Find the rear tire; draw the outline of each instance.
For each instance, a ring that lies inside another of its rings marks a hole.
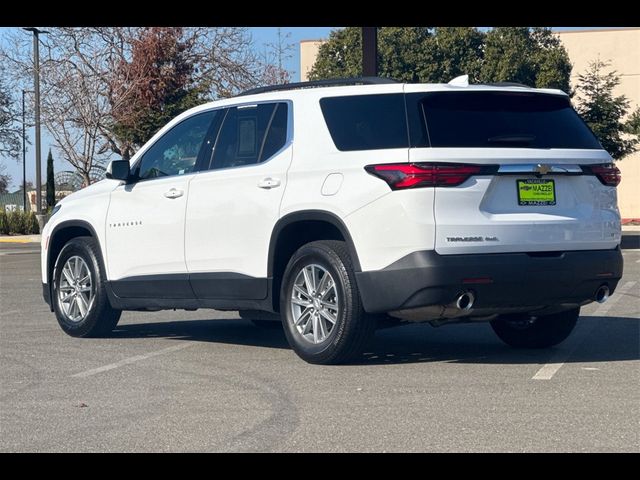
[[[527,317],[509,316],[503,316],[491,322],[491,326],[499,338],[508,345],[517,348],[547,348],[559,344],[569,336],[575,327],[581,308],[577,308],[550,315],[539,317],[532,321],[527,321]]]
[[[345,243],[341,241],[326,240],[312,242],[301,247],[291,258],[284,273],[280,295],[280,310],[285,333],[289,343],[296,353],[305,361],[316,364],[337,364],[346,362],[362,352],[375,329],[375,322],[365,314],[356,281],[354,268]]]
[[[112,308],[108,299],[105,285],[106,277],[100,258],[99,246],[93,237],[76,237],[69,241],[62,249],[55,263],[52,280],[52,303],[57,320],[63,331],[73,337],[94,337],[103,336],[111,332],[117,324],[121,315],[121,311]]]

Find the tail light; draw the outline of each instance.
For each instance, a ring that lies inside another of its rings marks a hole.
[[[612,163],[608,164],[594,165],[584,166],[583,169],[592,174],[596,176],[600,181],[603,185],[615,187],[620,184],[621,178],[621,173],[619,169]]]
[[[474,175],[495,173],[498,167],[492,166],[461,164],[411,163],[369,165],[364,168],[369,173],[386,181],[392,190],[425,187],[451,187],[460,185]]]

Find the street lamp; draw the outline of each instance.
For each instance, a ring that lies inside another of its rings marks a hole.
[[[40,120],[40,94],[39,75],[40,71],[39,62],[39,34],[45,34],[50,32],[33,27],[27,27],[22,29],[33,33],[34,67],[34,82],[35,104],[34,108],[35,116],[35,145],[36,167],[36,191],[37,213],[38,216],[42,215],[41,182],[41,143]],[[41,222],[41,216],[38,221]]]
[[[27,204],[26,181],[26,131],[25,108],[25,97],[26,93],[35,93],[31,90],[24,90],[23,88],[22,93],[22,143],[23,165],[23,211],[27,213]]]

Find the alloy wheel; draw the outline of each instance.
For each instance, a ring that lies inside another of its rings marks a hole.
[[[312,264],[303,267],[299,272],[294,282],[290,302],[294,325],[297,332],[307,341],[314,344],[319,344],[325,341],[334,329],[339,315],[340,307],[336,284],[330,273],[320,265]]]

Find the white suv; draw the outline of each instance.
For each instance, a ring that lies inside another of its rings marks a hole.
[[[82,337],[108,334],[116,326],[122,310],[194,309],[201,308],[279,313],[290,345],[304,360],[315,363],[342,363],[361,351],[380,317],[439,324],[464,321],[490,321],[499,338],[516,347],[547,347],[563,341],[574,327],[582,305],[608,299],[622,275],[621,233],[616,191],[620,173],[563,92],[513,85],[409,84],[366,78],[269,87],[203,105],[183,113],[163,128],[129,161],[112,161],[105,179],[62,200],[41,236],[43,294],[66,334]]]

